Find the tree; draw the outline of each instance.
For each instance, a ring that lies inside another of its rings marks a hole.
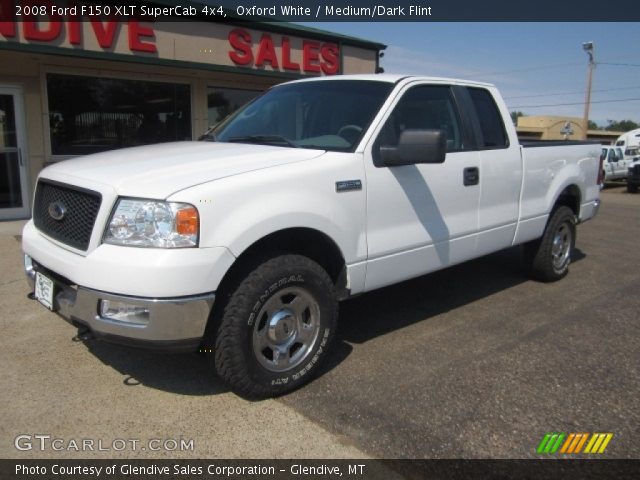
[[[525,116],[527,115],[523,112],[521,111],[511,111],[510,113],[513,123],[513,124],[517,126],[517,119],[520,117]]]
[[[608,125],[605,128],[605,130],[610,131],[616,131],[625,132],[636,129],[640,127],[640,125],[633,121],[629,120],[616,121],[612,120],[607,120]]]
[[[588,129],[591,130],[601,130],[601,126],[600,128],[594,121],[590,120],[588,122]]]

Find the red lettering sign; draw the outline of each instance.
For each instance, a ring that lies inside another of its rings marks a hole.
[[[67,21],[67,29],[69,42],[73,45],[81,45],[82,37],[82,23],[77,21]]]
[[[319,52],[320,46],[319,42],[313,41],[303,41],[303,68],[305,72],[319,73],[321,70],[320,64],[318,63],[319,57]]]
[[[0,35],[6,38],[12,38],[16,36],[16,32],[15,23],[13,20],[13,2],[10,0],[0,0]]]
[[[32,42],[52,42],[65,37],[65,32],[69,44],[76,46],[82,45],[83,35],[83,25],[79,16],[68,15],[64,18],[58,14],[38,16],[25,16],[18,23],[14,15],[14,2],[10,0],[0,0],[0,35],[6,38],[16,38],[21,33],[24,40]],[[154,28],[144,25],[137,20],[131,19],[126,22],[120,22],[113,17],[104,20],[94,16],[88,19],[94,35],[100,47],[104,49],[109,49],[113,47],[118,36],[121,25],[126,25],[128,36],[129,49],[133,52],[157,53]],[[52,12],[51,5],[54,3],[50,0],[24,0],[20,3],[25,6],[38,5],[48,6],[48,12]]]
[[[321,65],[322,70],[325,75],[333,75],[338,73],[339,69],[339,49],[337,45],[333,44],[324,44],[321,48],[321,54],[323,61]]]
[[[60,20],[52,20],[48,22],[30,21],[23,21],[24,39],[32,41],[52,41],[58,38],[62,29],[62,24]]]
[[[90,23],[95,34],[97,41],[101,48],[106,49],[110,48],[113,44],[115,37],[116,30],[118,27],[118,22],[115,20],[107,20],[106,25],[100,20],[91,19]]]
[[[143,42],[140,37],[155,38],[153,28],[142,26],[137,20],[129,20],[128,28],[129,40],[129,46],[132,51],[146,52],[151,53],[157,53],[157,49],[155,43]]]
[[[286,70],[299,71],[300,67],[299,63],[292,62],[290,57],[291,55],[291,51],[290,42],[288,37],[282,37],[282,67]]]
[[[276,69],[278,68],[278,61],[274,45],[270,35],[264,34],[261,39],[259,44],[258,53],[256,59],[256,66],[261,66],[266,63],[270,63],[273,68]]]
[[[232,48],[228,53],[229,57],[234,64],[244,66],[253,64],[256,68],[268,65],[276,71],[280,66],[284,70],[300,72],[301,67],[300,63],[292,61],[292,49],[290,39],[285,36],[281,37],[279,55],[274,41],[271,35],[266,33],[262,34],[260,39],[255,47],[255,55],[252,35],[246,30],[237,27],[229,33],[228,41]],[[304,40],[302,50],[302,71],[308,73],[323,73],[327,75],[337,74],[340,69],[340,51],[338,45],[333,43],[323,43],[316,41]]]
[[[252,40],[250,35],[247,31],[240,29],[235,29],[230,32],[228,39],[230,44],[235,50],[229,52],[230,59],[237,65],[247,65],[253,62],[253,56],[251,46],[251,42]]]
[[[60,15],[55,14],[40,19],[32,15],[26,16],[27,20],[23,21],[24,39],[32,41],[52,41],[58,38],[62,29],[61,19]],[[45,6],[48,10],[51,8],[52,3],[46,0],[42,0],[41,5]],[[31,7],[35,6],[35,2],[29,1],[23,4]]]

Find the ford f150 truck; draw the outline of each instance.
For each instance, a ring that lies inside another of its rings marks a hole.
[[[36,298],[45,306],[102,340],[169,350],[206,351],[213,369],[236,393],[254,398],[278,395],[300,386],[313,376],[328,353],[335,334],[340,300],[443,268],[514,245],[524,244],[526,267],[535,279],[554,282],[567,274],[576,237],[576,224],[594,217],[599,207],[600,145],[565,142],[520,146],[508,110],[494,85],[448,79],[382,75],[364,75],[300,80],[276,86],[220,123],[198,141],[161,144],[108,152],[58,163],[41,171],[35,191],[32,220],[24,227],[23,244],[26,272]]]

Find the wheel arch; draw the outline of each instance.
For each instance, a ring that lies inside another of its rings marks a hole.
[[[553,208],[554,209],[560,206],[566,206],[572,210],[577,219],[580,213],[580,208],[582,195],[580,189],[576,184],[573,183],[566,186],[559,194],[554,203]]]
[[[275,256],[283,254],[298,254],[309,258],[317,263],[326,271],[333,282],[339,300],[347,298],[350,292],[345,258],[336,242],[326,234],[316,229],[305,227],[293,227],[275,231],[255,241],[242,251],[224,275],[216,292],[216,301],[207,325],[204,337],[204,344],[210,349],[216,326],[232,293],[257,265]]]
[[[334,283],[339,298],[344,298],[349,295],[348,283],[345,258],[337,243],[325,233],[315,229],[306,227],[291,227],[272,232],[253,242],[240,253],[233,264],[223,277],[219,289],[223,291],[228,290],[230,286],[238,283],[256,264],[280,254],[298,254],[309,258],[319,264],[328,274]]]

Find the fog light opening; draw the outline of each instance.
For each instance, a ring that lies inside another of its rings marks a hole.
[[[149,309],[141,306],[129,304],[117,301],[102,299],[99,304],[99,311],[100,317],[104,319],[126,323],[134,325],[147,325],[149,322]]]

